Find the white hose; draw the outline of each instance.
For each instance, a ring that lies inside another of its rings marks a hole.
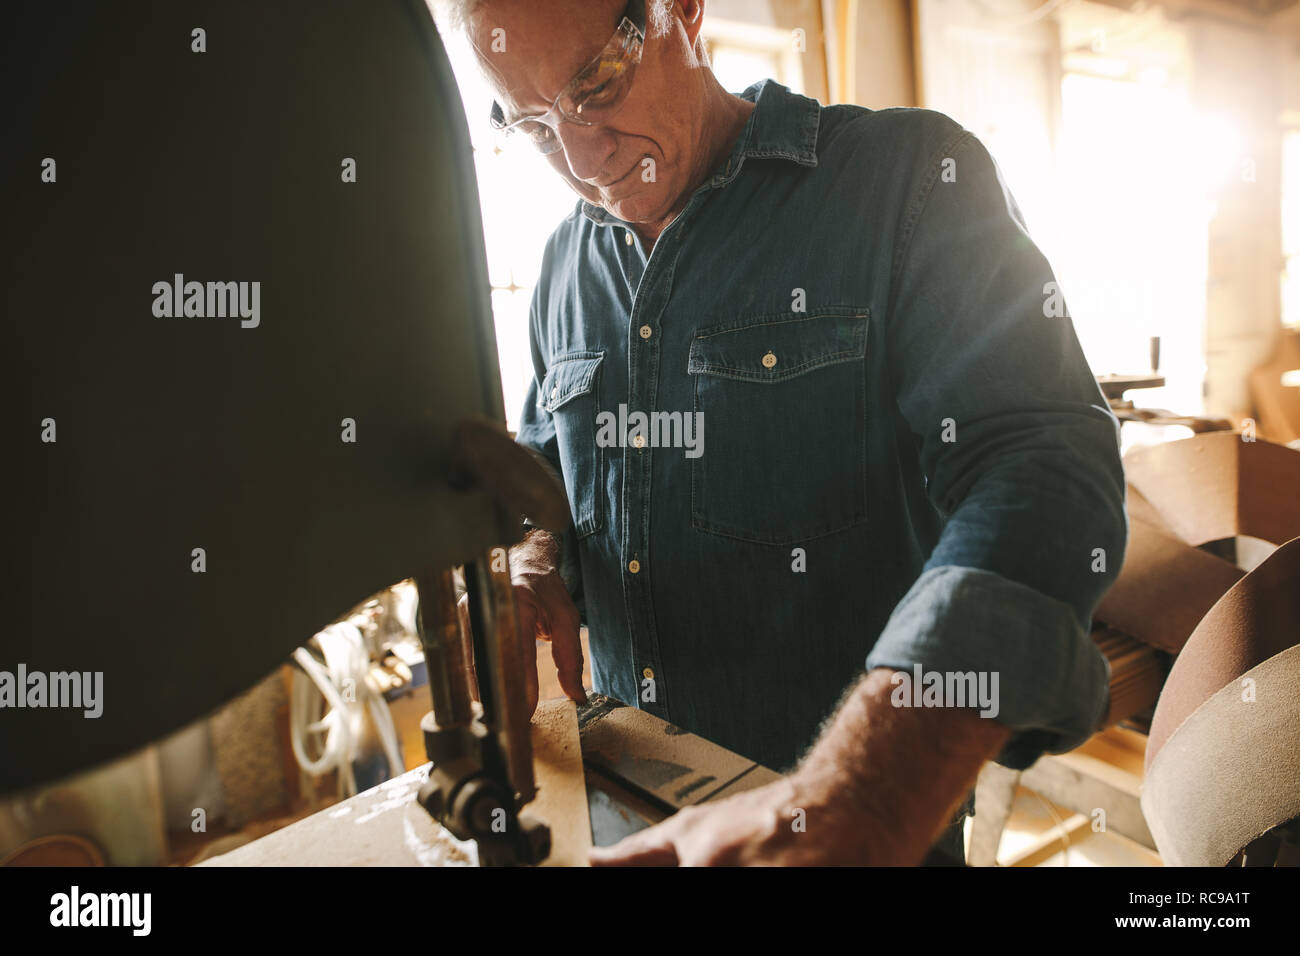
[[[369,682],[370,660],[363,636],[353,624],[342,622],[331,625],[312,639],[324,658],[325,664],[320,664],[306,648],[297,648],[292,655],[303,671],[295,674],[290,705],[291,742],[296,759],[306,773],[318,777],[337,769],[340,799],[356,794],[356,782],[352,767],[356,748],[363,736],[367,713],[378,732],[389,766],[390,776],[398,776],[404,771],[397,735],[386,701]],[[320,758],[312,759],[307,752],[307,736],[323,734]],[[317,692],[312,694],[308,680]],[[323,705],[329,709],[321,716]]]
[[[328,674],[305,648],[298,648],[292,654],[303,670],[294,674],[290,707],[291,743],[296,758],[303,771],[316,778],[337,769],[339,798],[355,794],[355,779],[350,765],[351,741],[343,703]],[[304,740],[308,733],[316,734],[324,732],[320,759],[313,760],[307,754]],[[329,705],[329,711],[320,719],[322,697]],[[311,694],[307,681],[316,686],[317,694]]]

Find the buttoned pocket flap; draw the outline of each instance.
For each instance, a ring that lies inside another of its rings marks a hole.
[[[555,362],[548,371],[542,385],[540,403],[542,408],[549,412],[554,412],[575,398],[591,392],[595,384],[596,374],[603,359],[603,352],[595,353],[583,353],[567,356]]]
[[[688,356],[688,373],[695,375],[710,375],[752,382],[780,382],[825,366],[862,359],[866,352],[868,311],[845,307],[819,310],[811,315],[778,316],[735,328],[713,328],[698,332],[693,339]]]

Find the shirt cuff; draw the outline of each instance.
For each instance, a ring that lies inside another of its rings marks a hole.
[[[866,660],[867,670],[884,666],[910,675],[894,687],[895,702],[902,706],[936,706],[935,700],[959,707],[965,693],[979,698],[965,702],[1015,732],[995,761],[1013,769],[1027,769],[1045,752],[1060,753],[1080,745],[1098,728],[1109,708],[1109,665],[1088,634],[1084,633],[1071,606],[988,570],[944,565],[925,571],[899,603]]]

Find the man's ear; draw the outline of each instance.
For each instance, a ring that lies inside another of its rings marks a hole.
[[[675,4],[678,13],[682,19],[691,47],[695,48],[703,22],[704,0],[676,0]]]

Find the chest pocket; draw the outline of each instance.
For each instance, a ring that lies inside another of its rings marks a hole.
[[[562,355],[551,364],[540,388],[539,405],[553,416],[562,471],[577,536],[581,538],[601,529],[604,523],[604,450],[596,445],[597,388],[604,352],[581,351]]]
[[[795,316],[760,317],[739,327],[719,327],[696,332],[690,348],[687,371],[694,377],[695,411],[703,413],[704,453],[691,463],[691,522],[697,530],[764,544],[789,544],[836,532],[866,521],[866,400],[865,363],[869,314],[864,308],[833,307]]]

